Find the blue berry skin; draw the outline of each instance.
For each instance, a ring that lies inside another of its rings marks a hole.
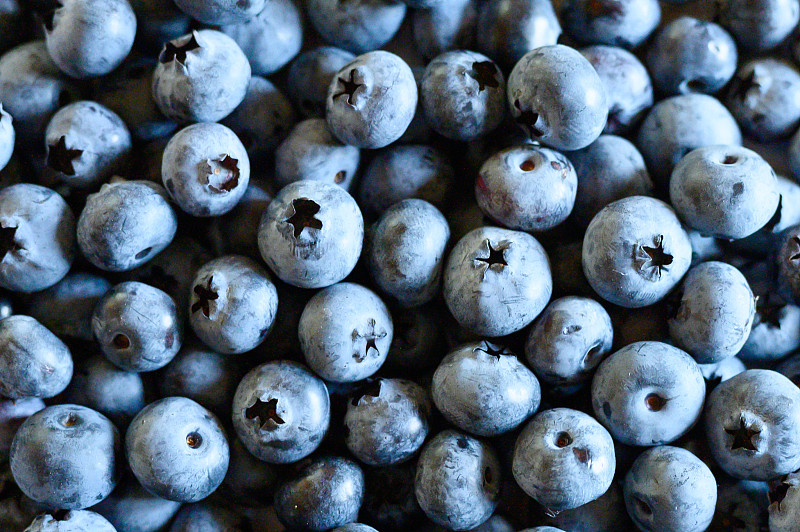
[[[609,0],[569,0],[559,5],[559,14],[566,30],[571,36],[583,43],[619,46],[628,49],[635,48],[645,41],[656,28],[661,20],[661,10],[657,0],[625,0],[621,1]]]
[[[730,31],[741,47],[753,52],[764,52],[778,46],[796,27],[800,18],[800,2],[796,0],[722,0],[718,5],[718,18],[721,25]]]
[[[345,432],[345,443],[352,454],[366,465],[383,467],[408,461],[421,448],[428,433],[428,420],[431,414],[431,406],[427,390],[421,386],[411,381],[396,379],[383,379],[379,378],[358,391],[347,404],[347,411],[344,418]]]
[[[304,117],[324,117],[325,111],[328,87],[336,74],[341,68],[354,59],[355,55],[348,51],[331,46],[320,46],[306,51],[297,56],[290,64],[286,81],[287,93]]]
[[[629,196],[647,196],[652,195],[654,187],[642,156],[636,147],[625,138],[613,135],[601,135],[597,140],[585,148],[568,154],[569,159],[573,164],[578,182],[574,208],[572,212],[573,219],[583,228],[587,227],[596,214],[606,205]]]
[[[47,407],[29,417],[20,427],[13,441],[10,454],[11,471],[18,486],[28,497],[45,506],[73,510],[86,508],[101,501],[110,494],[117,482],[122,462],[119,431],[105,416],[86,407],[65,404]]]
[[[227,470],[229,458],[229,449],[224,430],[218,420],[212,413],[188,398],[170,397],[152,403],[144,408],[131,422],[125,438],[125,447],[130,469],[145,489],[158,496],[170,500],[182,502],[195,502],[203,499],[213,492],[221,483]]]
[[[32,41],[20,45],[4,53],[0,58],[0,99],[6,112],[13,115],[18,141],[28,144],[39,144],[51,115],[71,99],[72,86],[64,77],[48,54],[44,41]]]
[[[455,186],[455,174],[454,167],[444,153],[429,145],[410,144],[392,146],[375,154],[360,180],[359,204],[368,215],[379,215],[396,203],[409,198],[416,198],[424,200],[443,210],[446,206],[451,193]]]
[[[296,124],[284,141],[280,144],[275,152],[275,170],[274,181],[277,187],[282,188],[290,183],[301,180],[321,181],[336,184],[348,191],[358,170],[360,161],[360,149],[343,144],[330,133],[324,118],[311,118]]]
[[[258,76],[253,76],[250,80],[245,98],[239,106],[221,122],[237,135],[246,149],[250,159],[253,163],[270,164],[275,149],[288,133],[295,121],[295,114],[290,101],[283,93],[268,80]]]
[[[555,45],[563,31],[550,0],[490,0],[479,7],[479,15],[476,34],[476,42],[478,50],[506,68],[514,65],[526,54],[532,50],[542,47]]]
[[[253,74],[264,76],[271,74],[284,66],[300,51],[303,40],[303,29],[300,11],[292,0],[270,0],[263,3],[264,7],[255,15],[239,23],[221,26],[220,30],[237,42],[249,61]]]
[[[716,462],[726,473],[737,478],[767,481],[800,469],[800,442],[796,436],[800,430],[800,389],[790,380],[779,373],[769,370],[754,369],[745,371],[719,384],[709,396],[705,412],[705,430],[711,452]]]
[[[793,134],[800,122],[800,72],[786,61],[770,58],[762,58],[749,61],[739,68],[729,88],[725,102],[744,133],[762,142],[776,141]]]
[[[486,215],[508,228],[530,232],[541,232],[561,224],[573,211],[578,185],[578,179],[572,163],[562,154],[554,150],[529,144],[524,144],[505,149],[488,158],[481,167],[475,183],[475,194],[478,204]]]
[[[749,336],[755,313],[756,300],[745,277],[734,266],[721,262],[712,261],[702,263],[690,269],[682,283],[679,302],[669,321],[670,336],[676,346],[691,354],[698,363],[705,364],[717,363],[727,358],[735,356],[741,349]]]
[[[616,462],[613,440],[607,430],[592,417],[582,412],[566,408],[556,408],[540,412],[530,421],[517,438],[514,449],[512,467],[515,480],[524,491],[551,512],[556,512],[576,508],[598,498],[608,490],[614,477]]]
[[[426,443],[418,460],[414,485],[417,500],[422,509],[431,521],[450,530],[466,530],[478,527],[489,518],[497,506],[502,482],[500,464],[494,450],[484,442],[452,430],[444,430]]]
[[[418,199],[407,199],[395,204],[385,211],[367,233],[365,255],[368,271],[375,285],[384,293],[404,307],[417,307],[430,301],[440,292],[443,266],[450,233],[448,222],[440,211],[429,203]]]
[[[252,529],[253,525],[248,517],[244,514],[222,505],[212,503],[200,502],[183,506],[177,514],[168,532],[194,532],[199,530],[208,531],[236,531]]]
[[[166,43],[159,56],[159,61],[153,76],[153,96],[160,110],[166,117],[179,122],[215,122],[229,115],[245,98],[251,74],[251,69],[247,58],[234,40],[219,31],[211,30],[198,30],[185,35]]]
[[[191,125],[181,130],[171,138],[165,149],[161,169],[162,181],[170,196],[183,211],[193,216],[206,217],[225,214],[234,208],[246,191],[250,176],[250,159],[242,143],[232,130],[220,124],[212,123],[201,123]]]
[[[348,459],[339,457],[323,457],[311,461],[300,470],[295,477],[288,480],[279,488],[274,499],[274,505],[278,518],[283,525],[293,530],[308,532],[320,532],[355,522],[364,497],[364,474],[356,463]]]
[[[64,390],[72,378],[73,370],[73,360],[69,349],[62,341],[32,317],[16,314],[0,321],[0,396],[13,399],[28,397],[36,397],[47,398],[52,397]]]
[[[227,497],[232,497],[234,501],[251,506],[266,505],[271,503],[274,492],[280,478],[276,467],[257,458],[242,444],[240,439],[235,438],[230,441],[230,458],[228,470],[220,490]]]
[[[528,53],[516,63],[508,78],[507,94],[512,117],[519,127],[534,140],[560,150],[576,150],[588,146],[599,136],[605,127],[609,109],[603,83],[591,64],[577,51],[562,44],[538,48]]]
[[[181,502],[171,501],[155,496],[144,489],[134,477],[128,476],[121,480],[114,491],[104,500],[91,509],[102,515],[115,527],[118,532],[159,532],[165,530],[181,506]]]
[[[360,54],[381,48],[391,40],[400,28],[406,13],[406,4],[395,0],[361,0],[343,5],[335,0],[310,0],[306,5],[306,13],[311,23],[324,40],[335,46],[356,54]]]
[[[136,373],[120,369],[100,355],[95,355],[85,361],[77,363],[73,373],[73,378],[61,397],[62,402],[85,406],[93,409],[107,417],[121,430],[125,430],[131,420],[145,405],[145,391],[141,376]]]
[[[763,227],[774,216],[780,200],[775,173],[769,164],[756,153],[746,148],[733,145],[721,145],[698,148],[689,153],[675,166],[670,181],[670,199],[677,212],[687,225],[703,234],[729,239],[735,239],[747,237]]]
[[[629,132],[637,126],[647,111],[653,104],[653,88],[650,75],[645,67],[637,57],[623,48],[601,45],[595,45],[580,50],[581,54],[592,64],[603,84],[609,109],[607,121],[603,133],[621,135]]]
[[[599,365],[592,382],[592,405],[596,418],[605,426],[618,442],[628,445],[650,446],[667,444],[679,438],[690,430],[702,412],[705,395],[705,383],[702,374],[695,361],[686,353],[670,345],[653,341],[646,341],[631,344],[614,353]]]
[[[13,153],[16,136],[15,130],[13,126],[13,120],[11,115],[3,109],[2,103],[0,103],[0,170],[2,170],[9,162]]]
[[[431,392],[435,405],[447,420],[457,427],[477,436],[494,436],[509,432],[527,420],[539,407],[541,396],[541,388],[535,375],[517,359],[515,355],[503,347],[485,341],[463,345],[445,356],[433,374]]]
[[[782,359],[800,347],[800,307],[793,304],[788,304],[781,298],[768,293],[760,296],[756,309],[756,314],[750,335],[738,355],[747,362],[762,364]]]
[[[268,206],[261,219],[258,234],[258,243],[261,255],[268,266],[281,280],[294,286],[305,288],[322,288],[338,282],[348,276],[355,266],[361,253],[364,232],[363,217],[355,200],[343,189],[337,185],[320,181],[303,180],[292,183],[283,188]]]
[[[77,222],[77,241],[82,253],[87,260],[100,269],[114,272],[129,271],[147,262],[170,244],[177,230],[177,217],[167,200],[166,193],[162,187],[147,181],[125,181],[102,185],[100,191],[89,196]]]
[[[626,510],[621,485],[613,481],[610,488],[602,495],[593,501],[577,508],[560,512],[549,521],[565,530],[580,530],[584,532],[605,532],[611,530],[631,530],[634,526]],[[618,472],[622,467],[618,464]]]
[[[186,397],[193,400],[223,419],[229,416],[233,397],[242,373],[237,365],[230,358],[199,346],[184,346],[170,363],[161,372],[159,383],[159,391],[163,397],[175,396]]]
[[[147,284],[133,281],[119,284],[111,288],[96,305],[92,319],[92,328],[96,339],[105,356],[113,363],[124,370],[138,372],[151,371],[161,368],[174,358],[181,346],[183,339],[182,322],[179,318],[175,302],[164,292]]]
[[[710,469],[699,459],[687,450],[676,447],[664,446],[647,450],[638,457],[625,477],[624,488],[625,501],[628,512],[639,529],[644,531],[675,532],[701,532],[707,529],[714,516],[717,494],[716,481]]]
[[[7,463],[13,439],[20,425],[31,415],[45,408],[45,404],[40,398],[30,397],[15,399],[0,399],[0,463]]]
[[[770,491],[770,504],[768,508],[769,516],[769,530],[776,532],[791,532],[795,529],[800,518],[800,473],[796,472],[782,477],[776,482],[776,486]]]
[[[706,382],[707,390],[709,392],[718,384],[725,381],[734,376],[746,370],[746,367],[739,357],[734,356],[726,358],[719,362],[710,364],[697,364],[701,371]]]
[[[197,337],[214,350],[223,354],[236,354],[250,351],[264,341],[274,322],[278,306],[278,293],[266,270],[252,259],[236,255],[228,255],[212,260],[199,269],[195,275],[189,304],[190,324]]]
[[[732,37],[719,25],[683,15],[661,28],[648,48],[647,57],[647,65],[657,90],[664,95],[695,93],[717,93],[734,76],[738,58],[736,45]]]
[[[330,402],[327,388],[324,382],[298,363],[290,361],[274,361],[260,365],[249,372],[238,385],[233,402],[233,426],[241,442],[249,452],[261,460],[271,463],[292,463],[306,457],[318,447],[327,432],[330,421]]]
[[[131,50],[136,32],[137,21],[133,10],[127,0],[64,0],[57,3],[54,11],[45,15],[44,33],[48,52],[58,68],[73,78],[90,78],[104,75],[114,70],[125,58]]]
[[[478,2],[474,0],[444,0],[427,9],[414,10],[412,14],[412,26],[414,41],[417,50],[427,58],[432,58],[450,50],[469,50],[474,48],[478,18]]]
[[[590,379],[591,375],[612,347],[613,331],[611,319],[605,309],[597,302],[588,298],[573,296],[566,296],[551,302],[531,328],[525,344],[525,354],[528,364],[537,376],[545,383],[556,386],[580,384]]]
[[[552,293],[552,280],[549,262],[546,252],[539,242],[527,233],[494,227],[481,227],[470,232],[456,243],[449,256],[445,267],[443,292],[445,301],[451,313],[461,326],[476,334],[492,337],[504,336],[520,330],[533,321],[546,305]]]
[[[732,248],[742,252],[758,255],[763,255],[780,246],[781,234],[790,227],[800,223],[800,185],[795,181],[777,174],[776,188],[780,196],[777,210],[766,224],[759,230],[748,237],[730,242]]]
[[[306,361],[311,369],[325,380],[336,382],[355,382],[371,376],[381,367],[387,357],[393,336],[393,325],[391,317],[385,305],[375,293],[365,287],[352,283],[339,283],[318,292],[310,299],[302,313],[298,328],[301,347]]]
[[[336,528],[331,532],[379,532],[374,528],[363,524],[357,523],[352,523]]]
[[[689,268],[691,260],[691,244],[688,236],[674,212],[666,203],[653,198],[642,196],[630,196],[607,205],[593,218],[584,235],[582,256],[583,270],[591,287],[606,301],[628,308],[638,308],[653,304],[664,298],[671,289],[675,287]]]
[[[460,50],[446,52],[436,57],[429,62],[425,70],[420,87],[420,98],[428,124],[438,133],[452,140],[467,142],[483,136],[497,128],[505,116],[505,80],[502,72],[487,56],[473,52]]]
[[[417,107],[417,85],[411,69],[401,58],[389,52],[378,50],[360,55],[344,66],[337,72],[329,86],[326,103],[326,118],[331,132],[345,144],[370,149],[385,147],[401,137],[411,122]]]
[[[650,111],[640,127],[636,143],[657,186],[662,190],[668,189],[670,175],[675,165],[688,153],[696,148],[713,145],[741,145],[742,137],[738,126],[732,116],[719,101],[711,96],[700,94],[689,94],[671,97],[658,102]]]
[[[16,184],[0,190],[0,232],[4,237],[0,250],[2,257],[0,264],[0,287],[17,292],[35,292],[53,286],[65,276],[70,268],[75,252],[75,218],[70,208],[60,195],[48,188],[32,184]]]
[[[44,175],[51,180],[59,180],[70,186],[78,188],[90,188],[108,180],[111,176],[120,173],[124,168],[132,147],[130,133],[121,118],[109,109],[95,102],[79,101],[61,108],[52,118],[45,131],[46,165]]]
[[[228,24],[240,23],[250,20],[261,12],[267,4],[267,0],[246,0],[242,1],[228,0],[174,0],[179,9],[194,19],[208,25],[214,25],[218,26]]]
[[[102,516],[94,512],[86,510],[70,510],[65,515],[45,513],[38,515],[24,531],[28,532],[117,532],[115,528]]]

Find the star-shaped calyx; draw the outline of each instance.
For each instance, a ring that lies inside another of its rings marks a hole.
[[[219,294],[212,288],[212,284],[213,276],[207,280],[206,286],[200,285],[194,286],[193,291],[198,298],[198,300],[191,306],[191,312],[194,313],[200,310],[206,318],[210,317],[210,302],[219,298]]]
[[[540,118],[539,114],[529,109],[523,110],[519,100],[515,100],[514,104],[515,108],[519,111],[519,115],[514,120],[533,138],[543,137],[544,132],[537,124]]]
[[[23,248],[17,243],[16,238],[17,227],[0,227],[0,262],[5,259],[8,253],[13,253]]]
[[[67,148],[65,136],[61,136],[57,142],[49,145],[46,162],[47,166],[56,171],[73,177],[76,174],[73,163],[75,159],[80,158],[84,150]]]
[[[800,261],[800,237],[796,236],[792,236],[791,241],[792,249],[792,253],[788,260],[795,262]]]
[[[356,70],[352,68],[345,77],[338,77],[339,91],[333,96],[334,100],[340,96],[347,95],[346,103],[352,106],[355,106],[353,99],[357,90],[365,84],[359,83],[356,79]]]
[[[380,378],[376,378],[376,379],[368,383],[356,391],[351,400],[351,404],[354,406],[358,406],[362,398],[369,396],[370,397],[376,398],[380,396],[382,384]]]
[[[753,69],[748,75],[743,78],[735,78],[731,91],[732,95],[740,100],[744,100],[752,89],[760,89],[761,85],[756,74],[755,69]]]
[[[781,320],[786,304],[777,297],[772,297],[768,294],[764,297],[759,297],[756,303],[756,312],[757,324],[763,323],[769,327],[779,329],[781,328]]]
[[[753,443],[753,437],[761,433],[761,431],[749,427],[743,418],[740,418],[738,427],[732,428],[724,428],[725,432],[733,437],[733,441],[731,445],[731,450],[742,449],[753,451],[757,451],[758,449],[755,443]]]
[[[164,48],[159,56],[159,62],[164,64],[172,61],[176,61],[183,65],[186,61],[188,53],[201,47],[197,41],[194,32],[193,32],[190,37],[185,43],[177,45],[173,44],[174,41],[166,43]]]
[[[276,424],[280,425],[285,423],[284,419],[277,412],[278,399],[273,398],[263,402],[260,398],[257,398],[254,404],[246,409],[245,414],[246,418],[250,420],[258,419],[260,423],[259,427],[264,429],[267,425],[270,420]]]
[[[666,252],[664,245],[664,239],[663,235],[658,235],[654,237],[652,246],[646,245],[642,245],[638,246],[634,257],[634,261],[638,268],[641,275],[651,281],[658,281],[661,277],[663,272],[668,270],[673,261],[673,256]]]
[[[487,239],[481,249],[479,255],[474,257],[473,260],[476,264],[476,266],[483,267],[483,274],[490,270],[497,272],[502,271],[508,264],[505,255],[505,251],[509,248],[509,243],[504,241],[494,245]]]
[[[362,333],[355,329],[353,330],[352,335],[353,341],[355,342],[360,339],[365,339],[365,346],[363,354],[358,350],[354,351],[353,356],[356,362],[363,362],[369,355],[371,349],[380,355],[380,352],[377,346],[377,340],[387,336],[387,333],[384,329],[379,332],[376,331],[377,321],[373,318],[369,319],[366,333]]]
[[[240,171],[238,167],[238,160],[231,157],[226,154],[217,159],[210,159],[206,161],[207,169],[208,188],[213,192],[219,193],[228,192],[237,187],[239,183]]]
[[[478,82],[480,92],[484,90],[488,87],[493,88],[499,88],[500,84],[498,77],[498,67],[491,61],[483,61],[479,62],[473,62],[472,66],[472,70],[468,71],[469,75]]]
[[[488,355],[493,356],[499,359],[503,355],[511,354],[507,349],[503,347],[486,341],[482,341],[478,346],[474,348],[473,352],[481,351]]]
[[[292,202],[289,216],[282,221],[292,225],[294,237],[299,238],[305,228],[312,229],[321,230],[323,226],[322,221],[315,216],[321,209],[320,205],[308,198],[295,198]]]

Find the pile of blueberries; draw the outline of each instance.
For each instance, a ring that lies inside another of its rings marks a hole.
[[[800,0],[355,0],[164,0],[0,0],[0,532],[401,532],[800,531]]]

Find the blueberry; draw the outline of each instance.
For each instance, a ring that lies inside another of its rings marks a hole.
[[[305,51],[297,56],[292,62],[289,69],[286,82],[288,94],[304,117],[324,117],[328,88],[336,73],[345,65],[354,59],[355,55],[345,50],[330,46],[322,46]]]
[[[75,218],[70,208],[61,196],[51,189],[32,184],[17,184],[1,189],[0,194],[0,253],[0,286],[6,289],[22,292],[34,292],[45,289],[57,283],[66,275],[73,261],[75,246]]]
[[[731,32],[741,46],[753,52],[763,52],[774,48],[792,32],[800,19],[800,2],[796,0],[722,0],[717,4],[718,12],[718,18],[721,24]]]
[[[705,412],[705,430],[711,452],[718,465],[729,475],[739,478],[754,480],[769,480],[800,469],[800,442],[796,436],[800,428],[800,410],[796,406],[800,400],[800,390],[786,377],[774,371],[754,369],[745,371],[719,384],[709,396]]]
[[[225,24],[220,30],[236,41],[248,59],[254,75],[268,75],[278,70],[290,61],[300,50],[303,40],[303,29],[301,15],[297,6],[290,0],[259,0],[252,4],[263,4],[263,8],[257,11],[252,11],[253,15],[235,24]]]
[[[800,120],[800,72],[787,62],[771,58],[750,60],[739,68],[730,86],[725,100],[728,107],[745,133],[763,142],[775,141],[787,136],[796,130]]]
[[[289,361],[275,361],[263,364],[250,371],[239,384],[233,402],[233,426],[243,445],[257,458],[272,463],[291,463],[306,457],[318,447],[326,433],[330,422],[330,408],[328,391],[323,381],[313,375],[302,365]]]
[[[769,293],[760,295],[756,305],[756,313],[750,334],[739,354],[742,359],[748,362],[758,362],[763,363],[782,359],[800,347],[800,307],[793,304],[788,304],[780,297]]]
[[[481,441],[452,430],[445,430],[434,437],[424,446],[418,461],[414,485],[417,500],[428,518],[437,524],[451,530],[465,530],[477,527],[488,519],[497,506],[502,482],[500,464],[493,449]]]
[[[131,470],[145,489],[158,496],[170,500],[184,502],[196,502],[206,497],[220,485],[227,470],[229,458],[229,449],[224,430],[217,419],[212,413],[188,398],[170,397],[152,403],[144,408],[132,421],[125,437],[125,448]]]
[[[742,139],[739,128],[732,116],[714,97],[702,94],[686,94],[661,100],[650,111],[640,127],[636,143],[644,158],[656,184],[664,191],[668,188],[670,176],[674,167],[684,156],[695,148],[713,145],[741,145]]]
[[[362,214],[355,200],[341,187],[327,182],[305,180],[292,183],[283,188],[269,205],[260,222],[258,234],[258,243],[261,255],[268,266],[282,281],[303,288],[319,288],[332,285],[348,276],[355,266],[361,253],[364,230]]]
[[[230,114],[245,98],[251,71],[247,58],[234,40],[222,33],[214,30],[201,30],[192,32],[166,43],[159,56],[159,62],[153,76],[153,96],[159,108],[165,116],[176,121],[214,122]]]
[[[608,431],[590,416],[581,412],[565,408],[555,408],[538,413],[522,431],[516,441],[513,456],[513,472],[515,480],[524,491],[552,513],[579,507],[601,496],[609,489],[615,473],[616,463],[613,441]]]
[[[717,363],[705,364],[697,364],[706,382],[707,392],[710,392],[717,385],[742,372],[745,371],[746,367],[739,357],[733,356],[724,359]]]
[[[367,214],[381,214],[392,205],[405,199],[414,198],[422,199],[441,209],[445,206],[455,186],[455,172],[453,166],[444,153],[429,145],[409,144],[392,146],[375,154],[360,180],[359,203]]]
[[[152,183],[143,181],[124,181],[103,185],[99,192],[89,196],[77,222],[77,242],[85,258],[98,268],[108,271],[128,271],[145,263],[169,245],[177,230],[177,218],[167,200],[164,189]]]
[[[377,530],[367,525],[362,524],[358,523],[352,523],[336,528],[331,532],[377,532]]]
[[[800,473],[796,472],[782,477],[775,482],[775,486],[770,490],[769,519],[769,530],[776,532],[791,532],[796,526],[800,517]]]
[[[278,147],[275,153],[275,184],[281,188],[295,181],[304,180],[322,181],[338,185],[345,189],[349,189],[358,170],[360,159],[360,150],[355,147],[342,144],[330,132],[324,119],[318,118],[311,118],[296,124],[287,137]]]
[[[672,442],[689,431],[702,412],[705,395],[705,383],[700,369],[690,356],[679,349],[660,342],[646,341],[631,344],[614,353],[599,365],[592,382],[592,407],[598,419],[621,444],[645,446],[660,445]]]
[[[444,299],[450,311],[460,325],[474,333],[492,337],[503,336],[524,328],[544,309],[552,293],[552,281],[548,257],[544,249],[536,239],[526,233],[493,227],[483,227],[472,231],[456,243],[448,258],[444,275]]]
[[[594,218],[584,234],[582,258],[583,270],[590,285],[604,299],[612,303],[629,308],[637,308],[652,304],[664,298],[677,284],[689,268],[691,260],[691,243],[673,210],[666,204],[656,199],[643,196],[632,196],[614,202],[606,206]]]
[[[189,126],[181,130],[172,137],[165,148],[161,170],[163,183],[171,197],[185,213],[195,216],[217,216],[231,211],[245,193],[250,177],[250,161],[244,146],[234,132],[221,124],[211,123],[201,123]]]
[[[578,384],[589,380],[592,373],[612,348],[613,332],[611,319],[605,309],[597,302],[588,298],[573,296],[567,296],[551,302],[532,326],[525,345],[525,353],[528,364],[540,379],[546,383],[557,386]]]
[[[733,76],[738,59],[736,45],[732,37],[721,27],[716,24],[683,15],[660,29],[648,49],[647,64],[657,90],[666,95],[693,93],[715,93],[725,86]]]
[[[86,510],[71,510],[63,514],[57,512],[41,514],[34,519],[26,530],[26,532],[83,532],[87,531],[106,532],[117,532],[115,528],[102,516],[94,512]]]
[[[584,532],[601,532],[611,530],[631,530],[633,525],[625,507],[622,489],[618,482],[613,482],[608,490],[598,498],[584,505],[577,508],[560,512],[550,520],[555,524],[567,530],[580,530]],[[622,468],[618,466],[617,471]]]
[[[386,146],[401,137],[410,124],[417,106],[417,86],[411,69],[401,58],[389,52],[379,50],[360,55],[344,66],[337,72],[330,84],[326,102],[326,118],[331,132],[344,143],[362,148],[374,149]]]
[[[347,404],[347,411],[344,418],[346,445],[353,455],[365,464],[372,466],[388,466],[409,460],[421,447],[428,433],[428,419],[431,413],[431,406],[427,390],[414,382],[397,379],[382,379],[378,378],[358,390]]]
[[[577,40],[589,44],[613,45],[631,49],[636,47],[646,40],[659,24],[661,17],[661,10],[657,0],[569,0],[559,5],[559,14],[568,33]]]
[[[365,251],[366,262],[371,278],[377,287],[404,307],[415,307],[430,302],[441,290],[442,268],[450,233],[447,221],[438,209],[424,200],[408,199],[395,204],[385,211],[370,229],[367,235]]]
[[[502,71],[486,56],[474,52],[464,51],[450,51],[437,56],[428,63],[420,87],[420,101],[423,107],[427,121],[435,131],[447,138],[459,141],[470,141],[488,134],[499,126],[505,115],[505,81]]]
[[[630,132],[639,123],[653,103],[653,87],[648,71],[636,56],[622,48],[602,45],[595,45],[580,50],[581,54],[590,62],[595,69],[605,89],[607,103],[609,108],[608,117],[603,132],[609,134],[622,134]]]
[[[3,109],[2,103],[0,103],[0,171],[7,165],[11,158],[13,151],[16,137],[15,130],[12,124],[13,120],[11,115]]]
[[[688,271],[680,290],[678,303],[669,320],[670,335],[675,344],[693,356],[698,363],[707,364],[715,363],[736,355],[741,349],[748,338],[755,314],[755,299],[746,278],[734,267],[725,263],[712,261],[699,264]]]
[[[479,205],[486,215],[511,229],[533,232],[541,232],[559,225],[570,215],[575,202],[578,180],[572,163],[563,155],[557,151],[529,144],[525,144],[505,149],[488,158],[484,163],[475,182],[475,195]]]
[[[778,244],[778,248],[775,253],[775,261],[778,272],[778,280],[779,286],[788,301],[800,302],[800,225],[794,225],[782,232]]]
[[[19,428],[12,444],[10,455],[11,470],[18,485],[27,496],[44,505],[68,510],[83,509],[100,502],[110,494],[116,484],[123,459],[120,450],[120,437],[117,429],[105,416],[85,407],[74,405],[54,405],[46,408],[30,416]]]
[[[534,140],[539,141],[560,150],[577,150],[590,144],[603,132],[609,110],[603,83],[590,63],[577,51],[563,44],[538,48],[528,53],[517,62],[508,78],[507,94],[512,116],[517,125]]]
[[[192,532],[200,530],[219,531],[227,530],[234,531],[243,531],[252,526],[246,516],[237,513],[223,506],[201,502],[183,506],[177,514],[169,530],[171,532]]]
[[[723,481],[718,483],[716,510],[715,515],[709,530],[732,527],[738,527],[745,530],[765,530],[768,526],[768,514],[764,509],[770,504],[769,497],[769,488],[766,483],[750,481]]]
[[[406,4],[395,0],[359,0],[343,4],[336,0],[311,0],[306,5],[306,14],[317,32],[328,42],[335,46],[357,54],[362,54],[382,47],[390,41],[398,30],[406,15]]]
[[[303,311],[298,328],[301,347],[306,361],[313,371],[326,380],[336,382],[355,382],[371,376],[381,367],[386,359],[393,336],[393,324],[387,308],[377,295],[365,287],[352,283],[339,283],[318,292],[311,298]]]
[[[731,247],[743,253],[758,255],[763,255],[771,252],[780,245],[780,234],[789,227],[800,223],[800,185],[795,181],[777,174],[776,187],[780,197],[777,209],[768,222],[759,230],[748,237],[730,242]],[[712,238],[709,242],[715,242]],[[715,253],[719,252],[718,248]]]
[[[426,9],[414,10],[412,14],[412,23],[414,42],[418,51],[427,58],[432,58],[450,50],[469,50],[474,48],[478,18],[478,2],[474,0],[443,0]]]
[[[16,314],[0,321],[0,394],[4,397],[14,399],[26,397],[38,397],[47,398],[52,397],[63,391],[70,381],[73,371],[73,362],[69,348],[51,332],[32,317]]]
[[[271,501],[279,480],[279,476],[275,466],[259,459],[250,452],[238,438],[234,438],[230,443],[230,457],[228,470],[221,489],[226,496],[232,496],[235,501],[250,505],[257,505],[266,504]]]
[[[89,78],[107,74],[115,69],[125,58],[131,50],[136,32],[137,21],[133,10],[127,0],[58,0],[53,2],[44,2],[48,7],[42,15],[47,49],[55,64],[68,75],[75,78]]]
[[[477,49],[505,67],[511,67],[530,51],[542,47],[555,45],[561,35],[562,29],[550,0],[490,0],[479,7],[479,16],[476,33]]]
[[[33,397],[27,397],[18,399],[4,399],[0,400],[0,462],[4,463],[8,462],[11,445],[14,437],[20,425],[31,415],[45,408],[45,404],[41,399]]]
[[[134,477],[130,476],[123,479],[109,496],[91,509],[102,515],[120,532],[159,532],[164,530],[182,505],[180,502],[171,501],[155,496],[144,489]]]
[[[688,225],[702,234],[731,239],[747,237],[765,225],[775,213],[780,200],[775,173],[769,164],[756,153],[746,148],[733,145],[721,145],[698,148],[689,153],[675,166],[670,182],[670,198],[677,212]]]
[[[228,255],[210,261],[197,271],[193,284],[189,309],[191,326],[194,332],[206,345],[223,354],[235,354],[249,351],[264,341],[274,322],[278,304],[277,291],[266,270],[251,259],[242,256]]]
[[[142,378],[136,373],[120,369],[100,355],[96,355],[84,361],[79,361],[76,365],[72,380],[60,398],[62,402],[85,406],[93,409],[107,417],[121,430],[125,430],[131,420],[145,405],[145,392]]]
[[[225,0],[176,0],[175,4],[184,12],[196,20],[208,25],[221,25],[245,22],[254,18],[264,9],[268,2],[264,0],[247,0],[243,1]]]
[[[324,457],[311,461],[301,468],[295,477],[289,479],[280,487],[275,496],[274,505],[279,521],[289,528],[302,531],[320,532],[355,522],[364,496],[364,475],[360,468],[349,459],[337,457]]]
[[[444,357],[433,375],[431,394],[438,409],[453,425],[472,434],[480,436],[495,436],[514,429],[535,413],[539,406],[541,395],[541,388],[534,374],[519,361],[515,355],[503,347],[485,341],[461,346]]]
[[[682,532],[701,532],[707,529],[713,518],[717,496],[716,481],[708,467],[689,451],[677,447],[663,446],[647,450],[638,457],[625,478],[624,489],[625,501],[628,511],[638,528],[645,531]]]

